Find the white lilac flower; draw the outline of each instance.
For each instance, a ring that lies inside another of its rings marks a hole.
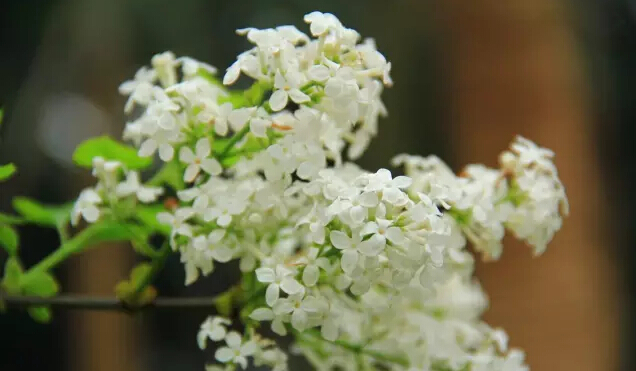
[[[152,57],[151,61],[152,65],[156,72],[159,80],[165,89],[166,88],[176,84],[177,80],[176,68],[180,62],[175,57],[174,53],[168,51],[163,53],[158,54]]]
[[[99,219],[100,213],[98,206],[102,201],[102,200],[98,193],[89,187],[81,192],[71,212],[71,221],[72,225],[78,225],[81,216],[88,222],[93,223]]]
[[[157,221],[160,223],[169,225],[171,228],[171,238],[174,242],[175,237],[178,236],[192,237],[192,226],[186,222],[194,215],[194,210],[190,208],[179,208],[173,213],[165,212],[161,212],[157,214]]]
[[[392,225],[392,222],[386,219],[376,218],[376,221],[372,221],[365,224],[360,233],[360,234],[367,239],[360,243],[359,251],[368,256],[376,256],[385,248],[388,240],[395,245],[401,245],[405,242],[405,238],[401,228]]]
[[[287,329],[285,323],[290,322],[291,318],[290,314],[288,312],[280,311],[275,312],[270,308],[257,308],[250,314],[250,318],[257,321],[271,321],[271,328],[273,332],[281,336],[287,336]]]
[[[304,103],[310,101],[310,97],[308,96],[300,90],[303,84],[302,75],[294,71],[289,70],[285,73],[285,77],[280,71],[276,72],[274,83],[275,90],[268,101],[273,111],[281,111],[287,104],[289,99],[298,104]]]
[[[216,342],[223,340],[226,337],[227,331],[226,327],[230,325],[231,321],[225,318],[216,316],[214,317],[210,316],[202,323],[199,331],[197,337],[197,341],[200,349],[205,349],[207,345],[207,340],[209,339]]]
[[[263,267],[256,269],[256,277],[259,282],[268,284],[265,297],[268,305],[273,306],[279,298],[280,290],[281,290],[287,294],[296,294],[302,291],[303,287],[294,277],[294,271],[287,268],[279,264],[275,268]]]
[[[213,66],[168,52],[153,56],[151,68],[141,68],[132,80],[120,85],[120,92],[128,97],[126,113],[137,106],[141,114],[126,124],[123,137],[133,143],[141,157],[155,154],[189,184],[181,190],[179,179],[172,179],[178,203],[157,214],[157,220],[170,228],[170,245],[180,256],[188,284],[214,271],[216,265],[239,260],[239,268],[255,287],[250,320],[270,322],[273,331],[282,336],[290,332],[303,338],[293,346],[319,371],[368,369],[419,370],[527,371],[521,351],[508,350],[505,332],[490,327],[480,319],[488,300],[473,278],[475,259],[471,251],[481,252],[484,258],[498,258],[503,251],[502,239],[507,230],[530,245],[540,255],[561,225],[568,210],[566,193],[553,164],[554,153],[520,137],[501,156],[499,169],[471,164],[458,174],[436,156],[399,155],[392,162],[394,166],[404,166],[406,176],[394,176],[385,168],[371,173],[345,160],[361,156],[379,131],[379,117],[388,114],[382,100],[384,88],[392,85],[391,64],[370,38],[360,42],[360,34],[344,26],[333,14],[315,12],[305,15],[312,38],[290,25],[264,29],[246,28],[236,31],[252,44],[227,68],[221,85],[213,80]],[[133,195],[142,202],[155,202],[163,189],[143,186],[138,174],[122,165],[96,158],[94,171],[99,183],[81,193],[72,211],[72,223],[111,217],[110,204]],[[249,359],[278,371],[286,371],[286,355],[248,327],[244,336],[228,331],[229,320],[208,317],[196,337],[202,349],[208,340],[227,342],[214,355],[221,364],[208,369],[228,371],[246,367]],[[222,85],[231,85],[242,75],[256,84],[247,93],[231,92]],[[399,357],[398,365],[376,359],[373,353]],[[371,351],[357,358],[351,350],[362,347]],[[321,336],[329,342],[311,344]]]
[[[138,200],[145,203],[155,202],[156,198],[163,193],[163,189],[160,187],[148,187],[141,185],[139,177],[139,173],[135,171],[129,171],[124,182],[119,183],[116,188],[115,191],[118,197],[126,197],[130,195],[135,194]]]
[[[211,146],[208,138],[203,138],[198,140],[195,147],[195,153],[188,146],[181,147],[179,155],[180,160],[188,165],[184,173],[183,177],[185,181],[190,182],[194,180],[201,170],[211,175],[219,175],[223,169],[219,162],[215,158],[209,157],[211,153]]]
[[[330,243],[337,249],[342,250],[341,263],[342,270],[350,275],[356,267],[360,256],[359,248],[362,241],[361,237],[359,233],[353,233],[353,236],[349,236],[344,232],[335,230],[330,232]]]
[[[122,165],[120,161],[107,160],[100,156],[97,156],[92,159],[92,163],[93,169],[92,174],[99,179],[101,185],[108,190],[112,190],[116,185],[118,181],[120,172]]]
[[[257,348],[255,343],[251,341],[243,342],[240,335],[236,332],[232,331],[225,336],[226,346],[221,347],[216,350],[215,355],[216,360],[223,363],[232,363],[240,365],[243,370],[247,367],[247,357],[248,357],[254,354]]]
[[[138,154],[142,157],[150,157],[157,151],[158,151],[160,159],[165,162],[171,161],[174,155],[174,143],[178,141],[179,134],[175,132],[170,132],[162,130],[158,130],[157,132],[142,142],[139,148]]]

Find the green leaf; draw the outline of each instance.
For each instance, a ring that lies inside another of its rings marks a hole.
[[[102,136],[88,139],[81,143],[76,149],[73,155],[73,161],[79,166],[87,168],[92,168],[93,158],[98,156],[108,160],[115,160],[121,162],[129,169],[136,170],[148,167],[152,162],[152,158],[148,157],[141,157],[137,155],[137,150],[132,147],[122,144],[114,140],[107,136]]]
[[[21,283],[22,287],[22,292],[26,295],[33,295],[41,297],[49,297],[53,296],[59,292],[59,286],[57,282],[53,276],[49,273],[45,272],[38,272],[37,274],[31,275],[29,280]]]
[[[269,83],[257,81],[250,86],[247,90],[241,91],[232,91],[226,96],[219,97],[219,103],[231,102],[234,108],[257,106],[261,104],[266,93],[271,89],[271,85]]]
[[[50,308],[48,307],[30,307],[26,310],[32,318],[37,322],[42,323],[50,323],[52,318],[52,313]]]
[[[154,258],[158,257],[158,251],[151,246],[148,242],[149,237],[153,230],[147,227],[134,224],[122,224],[123,227],[128,229],[130,233],[130,241],[132,246],[135,251],[147,257]]]
[[[142,291],[137,294],[135,292],[136,288],[140,285],[152,269],[152,265],[147,262],[142,262],[133,268],[130,274],[130,279],[119,282],[116,286],[115,289],[116,296],[121,300],[134,307],[140,307],[152,302],[157,297],[157,291],[153,286],[147,285]]]
[[[214,303],[217,310],[219,314],[226,317],[230,317],[232,312],[233,301],[233,297],[235,294],[235,290],[229,290],[222,294],[215,299]]]
[[[180,164],[176,161],[172,161],[163,165],[163,167],[146,183],[150,186],[160,186],[164,184],[168,185],[172,188],[176,190],[181,190],[185,188],[185,184],[183,180],[183,170]]]
[[[105,242],[126,241],[134,240],[140,237],[143,231],[136,226],[113,221],[106,221],[99,224],[93,224],[93,226],[97,227],[95,233],[86,241],[82,245],[96,244]]]
[[[15,225],[24,223],[24,219],[8,214],[4,213],[0,213],[0,224],[4,224]]]
[[[130,274],[130,281],[133,285],[137,285],[152,269],[152,265],[150,263],[146,262],[142,262],[135,266],[132,270]]]
[[[4,274],[2,282],[2,285],[8,294],[15,295],[20,294],[21,290],[20,285],[20,280],[23,274],[23,270],[18,257],[13,256],[6,260],[4,270]]]
[[[35,224],[50,227],[57,227],[65,222],[69,217],[72,204],[58,205],[54,206],[41,204],[34,200],[24,197],[15,197],[13,200],[13,207],[28,221]]]
[[[159,223],[157,220],[157,214],[160,212],[164,212],[167,210],[161,205],[154,205],[150,206],[138,206],[135,212],[136,219],[146,226],[150,231],[159,233],[166,236],[170,235],[171,227],[168,225]]]
[[[0,224],[0,244],[7,252],[10,256],[14,256],[17,252],[19,242],[19,238],[18,234],[15,229],[7,225]]]
[[[15,165],[12,163],[11,163],[4,165],[0,165],[0,181],[4,181],[10,177],[15,173],[17,169]]]

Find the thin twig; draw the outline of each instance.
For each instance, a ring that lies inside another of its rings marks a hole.
[[[216,297],[188,297],[180,298],[160,297],[141,307],[132,307],[114,297],[98,297],[86,296],[64,295],[46,298],[31,296],[4,296],[0,292],[0,302],[4,303],[8,308],[23,308],[31,306],[50,306],[54,308],[65,309],[108,311],[136,312],[150,309],[171,310],[214,308]]]

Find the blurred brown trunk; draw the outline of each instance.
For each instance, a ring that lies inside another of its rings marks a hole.
[[[605,221],[601,179],[589,102],[590,95],[583,71],[581,58],[564,3],[552,0],[516,0],[500,2],[482,0],[469,2],[452,0],[441,2],[441,23],[449,37],[443,45],[451,59],[452,136],[460,162],[483,162],[495,166],[497,154],[509,144],[515,134],[521,134],[556,152],[556,162],[570,198],[572,214],[543,257],[533,261],[529,249],[509,239],[501,262],[478,265],[478,274],[491,300],[491,307],[486,316],[488,323],[508,329],[512,345],[524,348],[533,371],[605,371],[618,369],[618,309],[617,280],[607,246],[611,246]]]
[[[140,371],[140,355],[137,331],[139,324],[135,322],[133,317],[117,312],[103,312],[77,311],[69,319],[70,330],[69,355],[70,369],[77,371]],[[129,247],[122,245],[110,245],[97,247],[73,259],[69,265],[70,269],[69,280],[72,284],[69,290],[92,296],[114,296],[113,289],[116,283],[123,278],[127,277],[130,257]]]

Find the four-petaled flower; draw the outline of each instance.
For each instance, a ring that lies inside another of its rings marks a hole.
[[[266,301],[269,306],[273,306],[279,298],[280,290],[281,290],[287,294],[295,294],[303,291],[303,287],[294,277],[294,272],[281,264],[277,264],[275,268],[263,267],[256,269],[257,281],[264,283],[269,283],[265,294]]]
[[[252,341],[243,342],[239,333],[232,331],[226,335],[225,339],[227,346],[221,347],[216,351],[215,356],[216,360],[223,363],[227,363],[231,362],[240,365],[244,370],[247,366],[247,358],[255,353],[257,349],[256,344]]]
[[[187,146],[182,147],[179,153],[179,157],[181,161],[188,164],[188,165],[184,173],[183,179],[187,182],[192,182],[199,173],[201,169],[211,175],[219,175],[223,171],[221,164],[214,158],[210,158],[211,150],[209,139],[203,138],[197,141],[194,152]]]

